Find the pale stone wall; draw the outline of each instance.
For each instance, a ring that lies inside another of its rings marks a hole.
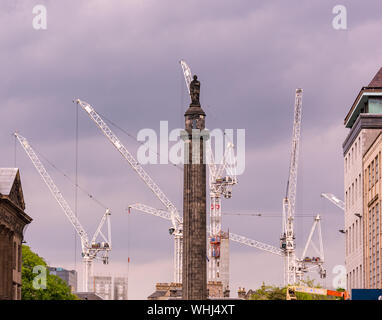
[[[363,226],[364,236],[363,240],[364,260],[364,269],[365,279],[364,288],[382,288],[381,269],[381,252],[382,248],[381,239],[381,167],[380,163],[382,151],[382,135],[380,134],[375,141],[372,141],[372,144],[363,157],[363,165],[364,177],[363,181],[364,189],[364,197]]]
[[[364,178],[363,169],[363,155],[367,150],[381,131],[380,129],[362,129],[354,139],[344,156],[344,185],[345,217],[345,264],[347,272],[347,288],[349,291],[354,288],[364,288],[364,282],[363,247],[363,219],[357,216],[356,214],[362,215],[363,211],[364,200],[363,182]]]

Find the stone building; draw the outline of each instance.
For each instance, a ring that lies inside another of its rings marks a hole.
[[[363,182],[364,196],[364,207],[363,218],[364,222],[363,226],[364,230],[363,247],[364,257],[364,288],[371,289],[382,289],[381,258],[382,245],[381,228],[381,190],[381,169],[380,165],[382,153],[382,131],[381,131],[363,157],[363,174],[364,178]]]
[[[156,283],[156,290],[146,299],[151,300],[175,300],[182,299],[182,283]],[[227,291],[224,292],[222,282],[218,281],[209,281],[207,285],[207,294],[209,299],[220,299],[229,297],[229,290],[227,296]]]
[[[22,245],[25,226],[33,220],[24,212],[25,206],[19,171],[17,168],[0,168],[0,300],[17,300],[21,299],[21,284]]]
[[[376,75],[367,87],[363,87],[360,91],[349,111],[344,121],[344,126],[350,130],[343,144],[344,168],[345,228],[345,260],[347,284],[347,289],[362,288],[367,288],[365,268],[365,256],[367,248],[365,242],[368,232],[366,219],[368,215],[369,206],[374,206],[378,203],[369,203],[367,200],[371,194],[368,188],[368,173],[364,167],[364,156],[371,147],[372,149],[377,137],[380,133],[382,129],[382,68]],[[368,159],[366,164],[369,165]]]

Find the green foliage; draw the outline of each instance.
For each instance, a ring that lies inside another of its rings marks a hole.
[[[274,286],[268,286],[263,282],[261,287],[253,292],[250,298],[250,300],[285,300],[286,298],[286,287],[282,288]]]
[[[30,249],[30,247],[23,245],[22,248],[22,300],[77,300],[78,298],[72,294],[68,285],[60,278],[54,275],[51,275],[47,269],[46,280],[46,289],[35,289],[33,286],[33,281],[39,273],[33,273],[33,268],[36,266],[42,266],[47,268],[47,264],[44,260]]]
[[[250,300],[286,300],[286,287],[281,287],[265,285],[264,281],[260,288],[252,292],[251,297],[250,295]],[[296,292],[297,300],[336,300],[336,298],[328,296],[320,295],[312,295],[312,294]],[[302,281],[301,285],[308,287],[321,288],[320,285],[314,283],[314,280],[309,280]]]

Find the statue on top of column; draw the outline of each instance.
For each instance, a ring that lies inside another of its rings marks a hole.
[[[194,75],[193,77],[193,81],[191,81],[190,86],[190,90],[191,104],[194,105],[200,105],[200,83],[197,79],[197,75]]]

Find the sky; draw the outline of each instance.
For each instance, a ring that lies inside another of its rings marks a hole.
[[[0,167],[19,167],[27,211],[33,219],[25,234],[26,243],[51,265],[78,269],[82,278],[79,241],[75,244],[74,230],[12,134],[18,130],[43,157],[42,161],[69,203],[74,209],[76,160],[79,185],[112,210],[113,249],[109,265],[95,264],[95,274],[127,275],[129,279],[129,299],[145,299],[155,290],[155,283],[172,281],[173,239],[168,235],[169,221],[134,211],[128,216],[126,209],[129,204],[139,202],[161,209],[161,204],[82,110],[78,110],[71,100],[78,98],[87,101],[101,114],[124,130],[112,128],[132,154],[136,155],[139,145],[135,138],[141,129],[150,128],[159,133],[159,121],[168,121],[170,130],[184,126],[184,113],[189,103],[179,60],[184,59],[201,81],[201,103],[207,115],[206,126],[211,129],[245,129],[245,169],[233,191],[232,199],[223,201],[223,213],[264,213],[263,217],[235,215],[223,216],[223,229],[279,247],[282,205],[288,176],[295,88],[304,88],[296,213],[311,217],[296,217],[297,254],[301,253],[316,214],[321,214],[327,275],[323,285],[331,288],[335,265],[344,265],[344,237],[338,231],[344,225],[343,212],[319,196],[323,192],[334,193],[343,199],[343,163],[342,144],[348,132],[343,121],[361,87],[368,84],[382,65],[382,44],[378,41],[382,24],[380,1],[304,1],[246,0],[224,1],[174,0],[48,1],[2,0],[0,6],[1,75],[0,80]],[[236,297],[238,288],[255,289],[262,283],[281,285],[283,280],[283,262],[280,257],[246,246],[230,242],[230,270],[231,296]],[[182,208],[183,172],[170,164],[149,165],[144,167],[178,208]],[[105,209],[79,190],[77,202],[78,217],[89,235],[93,234]],[[47,10],[47,30],[33,29],[33,6],[43,4]],[[334,30],[332,22],[336,15],[331,12],[338,3],[347,8],[347,30]],[[46,159],[69,176],[71,181],[48,163]]]

